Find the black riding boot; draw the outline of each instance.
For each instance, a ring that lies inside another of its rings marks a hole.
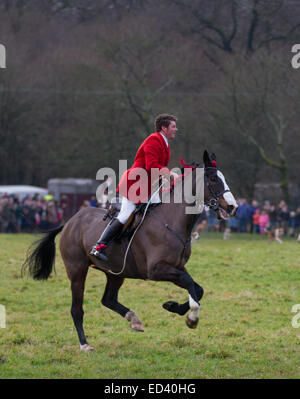
[[[90,255],[92,255],[99,259],[104,261],[108,261],[108,258],[104,251],[105,249],[113,239],[117,237],[124,225],[116,218],[114,218],[106,227],[103,232],[96,244],[93,247],[90,253]]]

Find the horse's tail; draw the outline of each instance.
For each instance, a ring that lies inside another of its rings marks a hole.
[[[56,248],[55,247],[55,239],[56,235],[62,231],[64,225],[50,231],[45,234],[45,236],[33,243],[29,250],[27,257],[22,267],[22,275],[25,270],[28,266],[30,276],[37,280],[46,280],[50,275],[52,271],[54,264]]]

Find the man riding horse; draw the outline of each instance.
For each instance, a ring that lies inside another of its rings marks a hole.
[[[122,197],[121,208],[119,215],[108,224],[97,242],[93,247],[90,254],[101,260],[108,261],[105,250],[111,241],[119,235],[124,225],[136,208],[137,204],[146,200],[151,196],[153,188],[151,178],[151,170],[158,169],[161,176],[175,179],[178,175],[167,168],[170,158],[170,153],[169,140],[175,137],[177,130],[176,123],[177,119],[174,115],[162,114],[155,119],[155,126],[156,132],[149,135],[140,146],[136,154],[134,162],[131,168],[125,171],[121,179],[117,190]],[[147,181],[139,181],[135,175],[138,168],[144,169],[147,173]],[[156,203],[161,201],[157,192],[151,199],[151,202]],[[141,187],[136,191],[129,189],[138,181]],[[146,188],[146,198],[140,198],[141,190],[142,187]]]
[[[36,244],[29,253],[23,267],[28,267],[31,276],[37,280],[47,280],[54,268],[55,254],[55,236],[60,233],[60,252],[71,284],[72,298],[71,312],[80,343],[80,351],[90,351],[95,349],[87,343],[83,325],[83,303],[85,283],[90,266],[95,266],[106,274],[107,281],[101,303],[117,313],[130,323],[132,329],[140,332],[145,331],[142,322],[133,310],[119,302],[118,293],[125,279],[130,278],[172,283],[188,292],[188,301],[179,303],[172,300],[164,303],[163,308],[169,312],[182,316],[187,313],[186,323],[189,328],[196,328],[199,320],[200,301],[205,290],[189,274],[186,266],[191,254],[191,231],[198,217],[197,213],[189,214],[185,209],[192,203],[181,193],[182,201],[177,202],[175,184],[170,192],[170,202],[163,202],[159,206],[152,208],[135,237],[130,248],[131,256],[126,259],[127,250],[122,242],[116,239],[108,250],[109,259],[103,250],[116,236],[138,203],[146,201],[151,193],[152,189],[150,177],[154,169],[158,169],[161,175],[168,177],[178,177],[167,169],[170,157],[170,152],[168,140],[174,138],[176,131],[176,117],[169,115],[159,115],[156,119],[156,132],[150,135],[142,144],[137,152],[133,166],[123,174],[118,188],[122,199],[121,213],[106,226],[106,222],[103,218],[103,209],[92,207],[83,208],[63,225],[46,233]],[[225,180],[224,176],[217,167],[215,154],[209,155],[206,149],[203,154],[203,163],[194,162],[187,165],[181,160],[185,172],[176,180],[177,187],[182,188],[186,180],[190,178],[192,192],[197,192],[196,187],[199,183],[197,176],[203,176],[201,184],[203,191],[203,203],[215,211],[218,218],[234,217],[237,209],[237,204]],[[134,178],[139,168],[147,178],[138,180]],[[154,202],[161,202],[155,190],[151,197]],[[96,246],[92,246],[102,230],[103,232]],[[192,202],[195,206],[200,198],[196,196]],[[140,186],[140,193],[134,191],[136,186]],[[204,174],[198,174],[201,169]],[[151,190],[144,190],[145,186]]]

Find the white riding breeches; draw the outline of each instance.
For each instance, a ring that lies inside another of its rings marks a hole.
[[[121,209],[119,214],[117,217],[118,220],[123,224],[125,224],[130,216],[134,211],[136,207],[136,205],[134,204],[129,200],[125,197],[122,197]]]
[[[121,209],[119,214],[117,217],[118,220],[123,224],[125,224],[129,218],[136,208],[136,205],[129,200],[125,197],[122,197]],[[152,196],[151,201],[151,203],[157,203],[161,202],[160,199],[158,192],[157,192]]]

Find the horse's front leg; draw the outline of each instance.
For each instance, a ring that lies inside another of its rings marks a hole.
[[[128,321],[130,322],[130,325],[133,330],[141,332],[144,332],[144,328],[142,323],[136,315],[134,311],[124,306],[118,302],[118,292],[124,281],[124,278],[117,277],[107,274],[107,282],[104,294],[102,300],[102,304],[112,310],[118,313]]]
[[[168,301],[162,305],[164,309],[168,310],[170,312],[178,314],[182,316],[186,314],[190,308],[190,302],[188,301],[182,304],[180,304],[174,301]],[[203,289],[200,285],[195,282],[194,281],[196,294],[199,303],[204,293]]]
[[[200,306],[198,296],[200,296],[200,290],[196,290],[196,285],[192,278],[186,271],[182,271],[175,268],[171,266],[163,264],[158,264],[151,268],[150,279],[156,281],[168,281],[172,282],[178,286],[187,290],[189,294],[188,308],[192,311],[187,315],[186,323],[189,328],[196,328],[199,320],[199,316]],[[188,304],[182,304],[184,305],[179,311],[184,311]],[[177,304],[179,307],[182,306]],[[183,313],[182,314],[186,313],[186,311]],[[173,311],[173,310],[167,309]]]

